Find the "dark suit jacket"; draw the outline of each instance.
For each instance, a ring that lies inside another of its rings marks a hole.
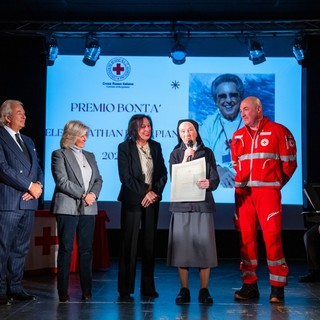
[[[120,194],[119,192],[118,200],[127,205],[136,205],[140,204],[148,189],[148,185],[144,181],[140,160],[136,144],[134,141],[126,141],[119,144],[118,149],[118,168],[121,185]],[[153,161],[153,169],[152,190],[159,196],[159,200],[161,200],[163,190],[167,181],[167,171],[163,157],[160,143],[152,140],[148,140],[151,154]]]
[[[37,199],[26,201],[22,199],[23,193],[27,192],[31,182],[39,182],[43,183],[43,173],[39,163],[37,153],[33,141],[28,137],[21,134],[21,136],[30,154],[31,164],[29,161],[11,136],[4,127],[0,127],[0,210],[36,210],[38,206],[38,201]]]
[[[77,215],[84,214],[84,203],[82,199],[82,195],[86,191],[83,180],[81,171],[78,163],[71,149],[58,149],[60,150],[53,151],[51,167],[54,180],[56,184],[51,205],[51,212],[57,214],[64,214]],[[93,192],[98,200],[102,185],[102,178],[98,169],[94,154],[83,150],[83,152],[92,170],[92,175],[87,192]],[[93,205],[86,207],[85,214],[92,215],[96,215],[98,210],[97,205],[97,201]]]

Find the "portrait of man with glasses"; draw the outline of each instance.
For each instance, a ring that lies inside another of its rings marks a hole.
[[[233,133],[243,125],[240,112],[240,104],[244,97],[251,95],[259,95],[263,101],[267,116],[274,121],[275,86],[275,75],[271,73],[259,74],[239,74],[225,73],[221,74],[190,74],[189,102],[189,117],[194,119],[200,124],[199,131],[205,145],[213,150],[220,179],[220,184],[219,188],[233,188],[235,173],[231,161],[231,156],[230,143]]]
[[[242,121],[239,111],[240,104],[244,95],[244,86],[240,77],[234,74],[221,74],[213,80],[211,87],[211,92],[214,102],[217,107],[216,111],[205,119],[200,128],[200,134],[203,136],[204,144],[213,150],[217,164],[217,169],[219,174],[221,186],[227,188],[234,188],[234,176],[235,174],[231,162],[230,143],[233,133],[240,128]]]

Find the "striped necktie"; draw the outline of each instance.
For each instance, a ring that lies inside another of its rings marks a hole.
[[[17,141],[23,152],[29,161],[30,161],[30,156],[28,151],[22,139],[21,138],[19,133],[16,133],[15,136]]]

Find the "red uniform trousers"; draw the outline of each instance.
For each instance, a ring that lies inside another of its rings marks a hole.
[[[258,265],[257,238],[257,226],[259,221],[262,231],[266,250],[267,262],[270,274],[270,283],[274,286],[283,286],[287,285],[288,268],[283,254],[281,234],[282,224],[282,217],[281,194],[279,189],[266,187],[246,187],[244,188],[236,188],[235,195],[236,212],[235,217],[235,227],[240,232],[241,242],[241,260],[240,269],[242,272],[242,279],[244,283],[251,284],[256,283],[258,278],[255,271]]]

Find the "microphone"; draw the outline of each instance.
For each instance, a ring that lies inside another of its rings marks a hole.
[[[193,141],[191,140],[189,140],[187,144],[187,146],[192,148],[193,146]]]
[[[194,141],[190,140],[187,142],[187,146],[191,148],[193,147],[193,142]],[[191,161],[192,160],[192,156],[191,155],[189,156],[188,157],[187,161]]]

